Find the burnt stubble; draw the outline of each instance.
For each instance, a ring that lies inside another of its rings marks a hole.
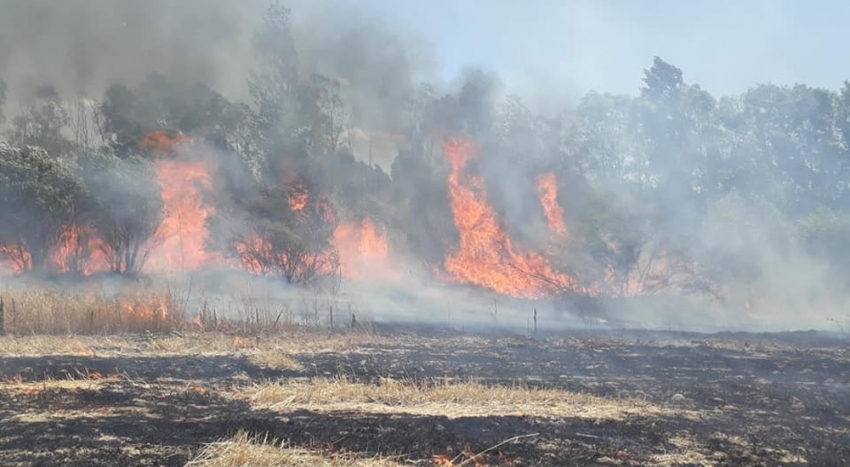
[[[40,356],[3,353],[0,392],[0,459],[3,465],[185,465],[207,444],[229,438],[241,430],[309,449],[343,451],[367,458],[390,455],[400,465],[434,465],[434,455],[453,457],[468,448],[477,453],[512,437],[529,435],[482,455],[481,465],[847,465],[850,460],[850,356],[846,342],[804,334],[748,335],[689,335],[673,333],[572,333],[534,338],[498,335],[441,335],[397,329],[368,336],[338,335],[232,336],[213,333],[155,338],[120,337],[98,345],[98,337],[80,341],[89,354]],[[256,393],[266,384],[292,393],[286,404],[260,400]],[[483,400],[520,387],[529,394],[528,402]],[[274,366],[255,356],[270,352],[287,354],[289,363]],[[441,397],[450,381],[471,385],[467,392]],[[4,348],[22,347],[26,337],[3,337]],[[197,349],[215,340],[215,354],[200,354]],[[393,384],[397,388],[388,399],[386,386]],[[328,386],[331,395],[316,395]]]

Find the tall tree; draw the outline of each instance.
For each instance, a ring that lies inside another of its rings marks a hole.
[[[21,270],[43,271],[47,269],[49,255],[59,242],[63,229],[73,224],[86,202],[86,192],[82,183],[65,164],[42,149],[29,146],[20,149],[0,144],[0,232],[0,244]]]
[[[112,272],[123,274],[137,274],[142,268],[151,247],[155,246],[150,243],[158,230],[164,217],[161,187],[157,182],[155,170],[151,162],[135,156],[123,160],[111,154],[83,154],[79,159],[80,176],[93,200],[93,207],[87,215],[88,220],[103,243],[102,252],[109,262]]]
[[[326,286],[333,283],[327,281],[339,275],[339,256],[333,241],[333,232],[336,226],[336,214],[327,200],[310,195],[306,182],[295,181],[289,186],[268,186],[260,188],[259,195],[242,204],[245,218],[239,223],[230,222],[231,232],[225,245],[226,251],[241,261],[248,269],[257,274],[283,278],[286,283],[305,286]]]
[[[279,1],[274,1],[269,6],[264,17],[263,26],[254,39],[254,46],[260,57],[258,70],[253,74],[249,84],[249,90],[255,107],[257,123],[261,131],[267,134],[283,130],[295,130],[295,112],[299,82],[298,65],[298,55],[295,45],[290,22],[290,10],[282,5]]]
[[[68,129],[71,121],[66,103],[61,98],[55,88],[50,85],[42,85],[36,89],[36,102],[13,119],[9,139],[10,143],[17,146],[35,146],[43,148],[50,155],[57,157],[67,154],[73,147],[72,142],[62,133]]]

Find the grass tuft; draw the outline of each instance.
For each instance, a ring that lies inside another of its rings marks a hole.
[[[17,290],[7,290],[1,293],[4,307],[4,328],[7,333],[18,334],[99,334],[133,332],[165,332],[181,328],[186,321],[179,299],[170,290],[156,291],[129,290],[108,296],[99,292],[71,291],[46,287],[37,289]]]
[[[629,398],[613,399],[555,389],[540,389],[517,383],[512,385],[488,385],[475,381],[457,381],[446,379],[427,382],[409,382],[384,378],[377,384],[365,384],[341,377],[336,379],[317,378],[310,381],[291,381],[257,384],[243,391],[243,395],[254,405],[277,410],[304,409],[319,410],[367,410],[373,412],[396,412],[458,416],[507,415],[538,416],[570,416],[587,418],[614,419],[630,413],[645,413],[663,410],[643,400]]]
[[[201,451],[195,459],[187,463],[187,467],[191,466],[202,467],[247,467],[251,466],[286,467],[344,467],[397,467],[401,465],[386,458],[364,458],[345,452],[318,451],[288,446],[282,442],[271,440],[267,437],[253,436],[244,431],[239,431],[233,438],[211,444]]]

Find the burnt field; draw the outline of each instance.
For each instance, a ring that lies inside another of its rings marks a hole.
[[[846,342],[808,333],[765,335],[688,335],[672,333],[572,333],[537,337],[464,335],[447,331],[394,329],[368,333],[248,335],[218,333],[87,337],[0,337],[0,466],[26,466],[339,465],[387,466],[398,465],[676,465],[850,465],[850,350]]]

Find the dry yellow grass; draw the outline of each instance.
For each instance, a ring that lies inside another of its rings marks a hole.
[[[82,375],[78,378],[60,379],[55,379],[33,382],[25,382],[17,381],[13,379],[6,382],[0,383],[0,393],[9,393],[32,394],[47,390],[96,390],[101,388],[105,383],[117,381],[118,377],[113,375],[105,376],[88,374],[90,375]]]
[[[280,411],[306,409],[327,411],[356,409],[364,412],[383,413],[406,413],[422,415],[444,415],[450,417],[495,415],[550,416],[565,416],[595,419],[618,419],[629,414],[651,414],[669,410],[638,399],[608,399],[587,394],[551,389],[538,389],[517,384],[510,386],[491,386],[472,381],[440,380],[425,384],[386,379],[375,385],[353,382],[345,378],[333,379],[318,378],[305,382],[293,381],[259,384],[243,390],[242,395],[254,405]]]
[[[330,335],[318,332],[301,331],[268,335],[252,335],[244,336],[221,333],[187,333],[182,336],[172,335],[157,336],[149,341],[151,350],[157,352],[180,354],[206,354],[233,353],[234,351],[251,352],[316,353],[336,352],[359,345],[378,342],[381,338],[365,335],[352,334],[348,335]]]
[[[56,355],[88,356],[92,357],[104,354],[112,353],[127,346],[127,339],[122,337],[111,337],[107,336],[95,338],[83,336],[58,336],[37,334],[22,336],[8,336],[0,337],[0,356],[11,357],[36,357]]]
[[[21,334],[113,333],[151,331],[155,332],[168,331],[182,327],[186,321],[178,298],[169,289],[156,291],[130,290],[114,295],[105,295],[98,291],[71,291],[48,287],[22,290],[6,290],[1,292],[4,308],[4,327],[6,332]]]
[[[167,356],[233,355],[244,357],[255,366],[279,370],[288,369],[295,370],[301,368],[294,356],[299,355],[341,351],[355,348],[359,345],[377,342],[380,338],[363,335],[330,335],[313,332],[299,332],[266,336],[238,336],[219,333],[195,333],[156,335],[116,335],[100,336],[70,335],[62,336],[48,335],[0,336],[0,357],[41,357],[58,355],[88,357],[128,357],[144,355]]]
[[[261,466],[276,467],[302,467],[397,467],[402,465],[385,458],[362,458],[352,455],[340,453],[320,452],[292,447],[287,447],[285,443],[272,441],[266,438],[258,438],[249,436],[246,432],[240,431],[231,439],[215,443],[208,446],[193,460],[189,462],[186,466],[209,467],[257,467]]]

